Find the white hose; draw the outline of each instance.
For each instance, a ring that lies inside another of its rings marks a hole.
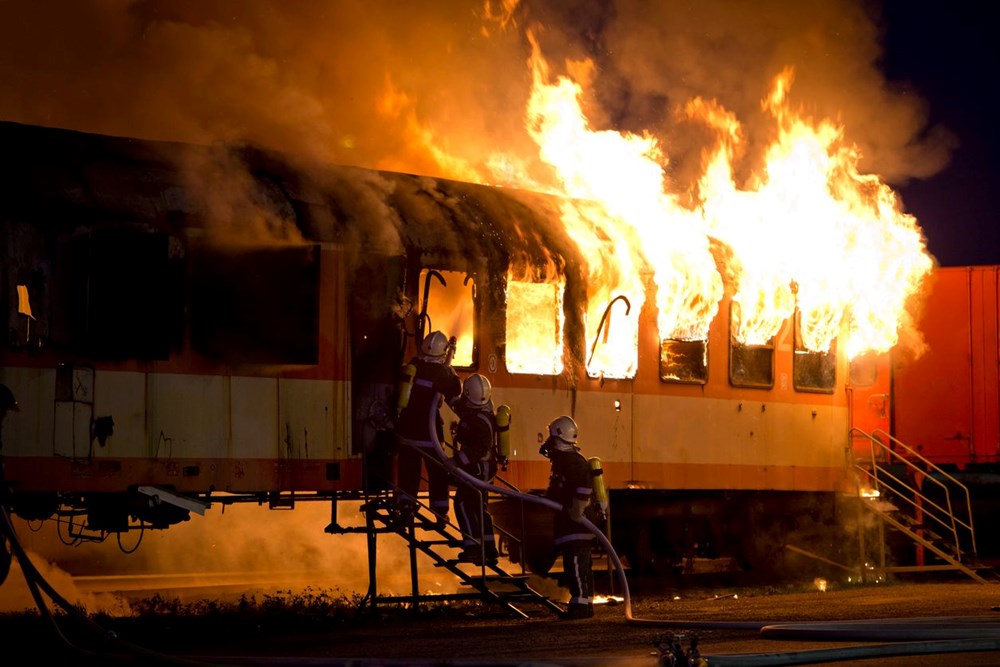
[[[710,667],[756,667],[766,665],[790,665],[811,664],[859,658],[1000,650],[1000,630],[996,626],[959,619],[902,619],[879,622],[780,623],[755,621],[695,621],[634,618],[629,588],[620,559],[605,534],[584,516],[578,521],[595,535],[614,564],[622,592],[626,622],[633,625],[667,627],[681,629],[723,629],[756,630],[765,638],[824,639],[842,641],[893,641],[898,643],[794,652],[703,656]],[[549,499],[496,486],[483,481],[456,467],[446,455],[438,438],[432,414],[431,432],[437,454],[453,474],[482,491],[493,492],[551,508],[558,512],[565,511],[561,505]],[[937,638],[941,641],[925,641]]]

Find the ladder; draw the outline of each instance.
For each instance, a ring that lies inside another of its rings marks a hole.
[[[929,553],[928,562],[911,565],[890,565],[886,563],[884,537],[881,541],[878,570],[882,572],[913,572],[958,571],[981,583],[997,583],[997,578],[992,569],[980,563],[977,557],[971,500],[968,488],[953,476],[886,432],[879,429],[868,433],[853,427],[849,436],[869,443],[869,456],[857,457],[852,447],[848,447],[848,453],[857,481],[858,496],[864,508],[879,518],[882,526],[887,526],[912,540],[917,548]]]
[[[543,611],[560,614],[563,608],[532,587],[524,570],[516,574],[505,571],[497,562],[477,564],[458,560],[456,551],[464,545],[461,529],[449,521],[441,521],[419,497],[413,516],[401,521],[394,513],[394,486],[384,482],[378,493],[367,494],[361,506],[365,519],[365,526],[340,526],[335,517],[324,531],[331,534],[365,532],[367,537],[369,576],[369,588],[362,602],[373,610],[379,604],[410,604],[415,609],[422,603],[436,601],[480,600],[500,607],[521,618],[532,616],[522,607],[531,604]],[[378,594],[376,577],[377,539],[379,534],[393,534],[406,541],[409,551],[411,593],[406,596],[387,596]],[[418,554],[426,556],[435,568],[447,570],[468,588],[467,592],[432,594],[420,592],[418,584]],[[443,465],[432,460],[429,465]],[[460,480],[454,480],[454,484],[465,484]],[[501,526],[494,527],[504,533]]]

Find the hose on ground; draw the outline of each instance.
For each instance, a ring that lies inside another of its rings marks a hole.
[[[787,665],[812,664],[857,658],[1000,650],[1000,630],[993,626],[985,633],[983,625],[973,622],[973,627],[959,619],[952,623],[942,623],[942,619],[927,619],[923,622],[906,619],[890,620],[889,625],[870,621],[863,622],[790,623],[753,621],[699,621],[668,619],[636,618],[633,614],[631,597],[623,566],[615,550],[604,533],[584,516],[579,522],[594,534],[613,563],[622,593],[626,623],[633,625],[708,630],[728,629],[757,631],[764,638],[818,639],[844,641],[890,641],[899,643],[783,653],[702,656],[709,667],[755,667],[763,665]],[[461,470],[445,455],[432,421],[430,431],[434,436],[435,450],[453,475],[482,491],[496,493],[544,506],[562,512],[565,508],[550,499],[492,485]],[[937,636],[941,641],[926,641]]]
[[[107,631],[55,590],[34,565],[18,539],[7,507],[0,503],[0,532],[8,541],[13,555],[17,560],[29,591],[40,613],[49,624],[57,638],[73,653],[82,658],[108,664],[112,661],[127,663],[140,660],[141,664],[186,667],[217,667],[216,664],[164,655],[121,640],[115,633]],[[43,593],[49,597],[71,620],[76,622],[103,648],[99,651],[79,646],[67,637],[45,599]]]

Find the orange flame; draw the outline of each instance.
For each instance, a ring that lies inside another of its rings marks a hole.
[[[866,351],[885,351],[897,341],[907,296],[916,291],[933,264],[913,217],[900,212],[894,193],[875,176],[858,173],[859,156],[855,147],[845,142],[842,129],[827,120],[811,122],[787,109],[787,95],[793,79],[791,69],[777,76],[771,94],[763,105],[777,121],[779,135],[766,154],[766,168],[746,190],[737,190],[732,179],[732,154],[740,136],[734,119],[727,118],[719,148],[710,160],[700,185],[704,211],[713,235],[731,247],[736,261],[729,267],[735,274],[736,300],[743,315],[736,339],[749,344],[760,343],[775,334],[796,307],[802,313],[802,346],[812,351],[828,351],[846,321],[848,333],[847,352],[851,358]],[[699,114],[713,127],[719,127],[721,115],[709,105],[689,105],[689,114]]]
[[[587,372],[593,377],[633,377],[637,369],[638,321],[651,281],[655,282],[656,313],[660,340],[704,341],[724,295],[723,272],[732,291],[733,340],[746,345],[767,345],[797,312],[797,347],[825,353],[840,339],[849,358],[892,348],[907,318],[906,303],[930,273],[933,262],[915,218],[901,211],[896,194],[875,175],[860,173],[858,149],[845,139],[844,129],[827,119],[814,120],[789,108],[788,99],[794,79],[790,68],[777,75],[761,107],[774,119],[776,132],[760,171],[738,185],[733,174],[743,146],[742,127],[734,115],[713,101],[693,99],[683,108],[689,118],[703,123],[716,134],[716,144],[706,152],[696,190],[681,204],[680,195],[668,193],[665,175],[666,154],[652,135],[593,130],[581,107],[582,85],[568,76],[553,77],[530,31],[532,85],[525,126],[559,185],[542,189],[522,158],[494,155],[488,163],[495,181],[560,194],[562,223],[584,257],[588,292],[584,313],[587,341]],[[404,120],[446,173],[463,179],[485,182],[470,165],[434,147],[434,136],[417,123],[412,103],[389,83],[380,112]],[[530,347],[539,343],[526,334],[507,341],[507,350],[519,359],[515,372],[557,373],[562,366],[547,338],[562,334],[561,312],[556,312],[551,327],[546,324],[544,352],[535,356]],[[561,306],[545,288],[532,297],[527,283],[513,286],[521,297]],[[567,64],[578,79],[588,80],[593,67],[588,61]],[[509,330],[530,332],[509,313]]]

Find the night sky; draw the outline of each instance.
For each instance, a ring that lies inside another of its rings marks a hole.
[[[929,250],[942,266],[1000,264],[1000,217],[996,199],[1000,194],[1000,168],[997,157],[1000,146],[998,123],[1000,42],[997,38],[997,7],[983,2],[918,3],[905,0],[887,0],[884,4],[885,28],[885,73],[891,82],[913,85],[914,91],[928,100],[931,124],[940,123],[956,134],[959,144],[947,168],[929,179],[894,186],[908,211],[917,217],[926,235]]]

